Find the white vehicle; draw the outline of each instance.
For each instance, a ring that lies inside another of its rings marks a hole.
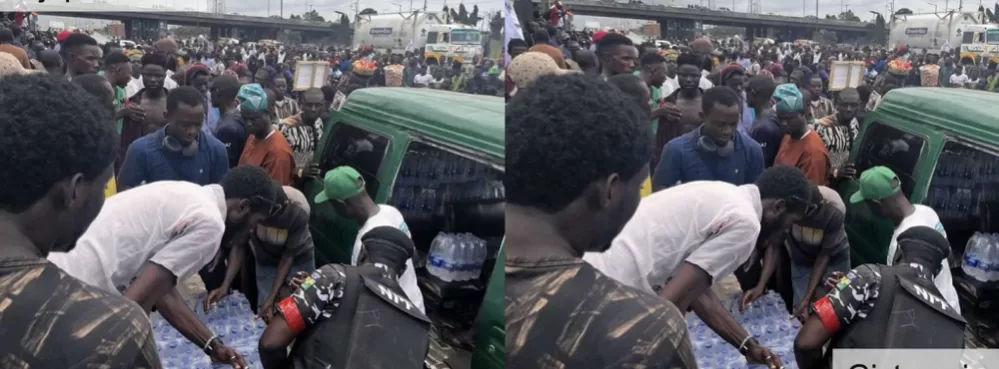
[[[425,57],[433,57],[443,62],[445,58],[449,60],[460,60],[465,63],[471,63],[474,57],[483,55],[481,31],[471,26],[455,24],[445,24],[443,14],[416,12],[362,16],[355,24],[353,44],[356,48],[365,45],[371,45],[375,50],[401,52],[406,50],[413,51],[423,48]]]
[[[889,44],[893,47],[909,45],[910,50],[920,50],[924,49],[932,53],[939,53],[946,45],[952,49],[959,48],[964,52],[979,54],[989,51],[999,45],[999,32],[995,25],[983,24],[979,12],[968,12],[962,13],[950,12],[948,13],[939,13],[904,15],[896,16],[890,27],[889,38]]]

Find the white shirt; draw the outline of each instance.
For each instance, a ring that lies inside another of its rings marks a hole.
[[[362,238],[367,232],[375,228],[383,226],[389,226],[397,228],[401,230],[411,237],[410,231],[401,213],[395,208],[389,205],[379,205],[380,210],[366,221],[360,229],[355,240],[351,260],[351,265],[357,265],[359,253],[363,247]],[[421,312],[425,312],[422,293],[418,286],[415,272],[415,268],[411,260],[407,260],[406,265],[406,269],[400,277],[399,282],[400,286],[406,294],[409,299]]]
[[[959,74],[954,74],[950,76],[950,84],[963,86],[969,82],[970,78],[962,71],[962,74],[958,75]]]
[[[695,181],[657,192],[643,199],[634,215],[604,253],[586,253],[583,259],[605,274],[618,281],[648,293],[654,293],[667,282],[685,261],[703,269],[716,281],[731,274],[752,255],[761,228],[762,206],[758,188],[754,185],[737,186],[719,181]]]
[[[946,232],[938,216],[933,209],[926,205],[914,205],[915,211],[904,219],[895,230],[892,236],[888,250],[888,255],[887,265],[893,265],[894,257],[898,246],[897,239],[899,235],[910,228],[918,226],[927,226],[935,229],[946,237]],[[942,263],[942,268],[939,274],[934,278],[934,283],[944,299],[960,314],[960,308],[959,299],[955,288],[953,284],[951,270],[946,258]]]
[[[126,98],[130,98],[144,88],[144,84],[141,77],[137,78],[133,78],[126,86]],[[167,90],[171,90],[179,86],[178,85],[177,82],[172,78],[173,72],[168,70],[164,82],[164,86]]]
[[[661,96],[665,98],[680,88],[677,76],[672,78],[667,76],[666,80],[663,84],[661,88]],[[705,91],[715,86],[713,84],[707,77],[702,76],[699,83],[699,88]]]
[[[149,262],[155,263],[169,270],[179,281],[193,275],[212,260],[218,251],[225,228],[226,203],[222,187],[218,185],[200,186],[192,183],[179,181],[159,181],[122,192],[107,199],[99,214],[77,242],[75,248],[66,253],[50,253],[47,259],[72,276],[90,285],[115,292],[121,287],[128,286]]]
[[[428,74],[419,74],[414,77],[414,84],[426,86],[434,82],[434,78],[431,74],[427,73]]]

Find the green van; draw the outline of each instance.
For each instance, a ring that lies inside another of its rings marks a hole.
[[[478,368],[502,368],[504,335],[502,309],[503,283],[502,272],[502,199],[502,179],[505,163],[504,100],[500,98],[427,89],[386,87],[355,90],[340,109],[331,113],[316,152],[316,161],[324,173],[338,166],[348,165],[358,170],[365,179],[368,194],[378,203],[392,205],[403,213],[418,250],[414,260],[428,315],[434,323],[430,351],[426,363],[428,368],[470,368],[473,352],[477,362],[490,364]],[[488,241],[491,256],[484,267],[480,278],[465,282],[445,283],[427,273],[424,265],[432,240],[441,232],[466,232]],[[339,216],[330,204],[313,204],[312,200],[321,190],[321,182],[316,180],[306,185],[305,193],[312,207],[310,227],[315,244],[317,264],[350,263],[354,241],[361,225]],[[486,201],[470,205],[482,188],[495,189],[500,194]]]
[[[874,111],[867,115],[851,153],[851,162],[855,163],[858,173],[875,166],[888,166],[899,176],[903,191],[913,204],[922,204],[932,207],[940,217],[953,250],[952,267],[958,267],[968,241],[975,232],[999,232],[999,121],[996,117],[996,109],[999,105],[999,94],[971,90],[934,88],[903,88],[891,91]],[[846,227],[852,251],[851,261],[854,266],[866,263],[886,263],[887,249],[895,227],[890,221],[874,216],[864,204],[849,204],[849,198],[858,188],[856,181],[841,181],[838,190],[847,205]]]

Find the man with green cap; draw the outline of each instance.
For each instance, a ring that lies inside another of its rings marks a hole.
[[[341,166],[326,172],[324,179],[324,189],[314,199],[316,204],[329,202],[341,216],[357,221],[361,226],[354,243],[351,260],[351,265],[358,265],[359,256],[364,246],[361,240],[367,232],[377,227],[387,226],[396,227],[411,237],[407,224],[398,209],[386,204],[376,204],[366,191],[366,182],[363,176],[355,169],[348,166]],[[412,260],[406,260],[406,269],[399,279],[399,284],[411,302],[422,312],[424,311],[423,297],[418,285]]]
[[[901,182],[897,175],[890,169],[884,166],[875,166],[863,172],[858,181],[860,189],[849,198],[851,203],[865,202],[874,214],[890,219],[896,226],[887,250],[887,256],[885,263],[889,266],[893,264],[898,246],[897,237],[910,228],[918,226],[925,226],[935,229],[946,237],[946,233],[939,217],[933,209],[925,205],[913,204],[907,198],[901,187]],[[934,282],[943,297],[959,314],[960,306],[957,293],[953,283],[948,260],[944,258],[939,274],[934,278]]]

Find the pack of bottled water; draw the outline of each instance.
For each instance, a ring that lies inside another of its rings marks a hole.
[[[797,369],[793,348],[794,340],[801,326],[797,319],[790,319],[781,296],[771,292],[759,298],[752,304],[748,306],[745,313],[739,313],[739,302],[742,295],[736,295],[727,307],[738,322],[763,346],[768,348],[782,360],[785,369]],[[722,369],[762,369],[767,367],[761,364],[749,364],[737,348],[729,344],[708,327],[696,314],[688,314],[688,328],[699,368]]]
[[[444,282],[459,282],[477,280],[481,274],[482,268],[488,255],[488,249],[487,242],[469,233],[451,233],[441,232],[433,239],[427,258],[427,271]]]
[[[969,240],[965,250],[962,262],[962,269],[965,274],[970,277],[981,282],[988,282],[999,281],[999,234],[976,232]]]
[[[204,295],[199,296],[198,300],[191,307],[199,319],[223,342],[244,357],[250,369],[262,368],[257,350],[259,340],[266,324],[261,320],[255,320],[248,299],[238,291],[220,300],[206,315],[203,309]],[[202,349],[184,337],[158,313],[151,316],[151,323],[161,361],[164,369],[208,369],[231,368],[228,364],[213,364],[210,357],[205,354]]]

